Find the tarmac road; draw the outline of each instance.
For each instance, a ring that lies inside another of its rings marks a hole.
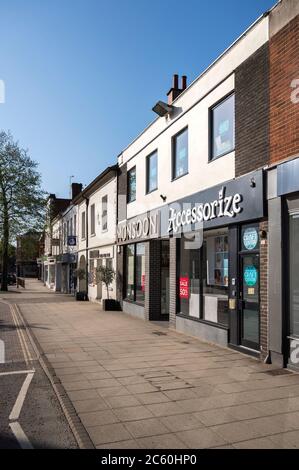
[[[5,363],[0,355],[0,449],[37,448],[58,449],[79,448],[52,387],[48,379],[35,355],[25,331],[19,323],[15,312],[11,310],[10,306],[0,301],[0,340],[4,341],[5,349]]]

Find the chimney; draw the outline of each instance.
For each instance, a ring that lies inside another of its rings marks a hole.
[[[181,85],[179,88],[179,79],[178,74],[174,74],[173,76],[173,80],[172,87],[167,94],[168,98],[168,104],[171,105],[174,100],[187,88],[187,78],[184,74],[181,78]]]
[[[71,186],[71,191],[72,201],[82,190],[83,185],[79,183],[72,183]]]

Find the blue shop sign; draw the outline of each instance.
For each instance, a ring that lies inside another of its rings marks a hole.
[[[247,266],[244,271],[244,280],[247,286],[252,287],[256,285],[258,280],[258,272],[255,266],[251,265],[249,266]]]

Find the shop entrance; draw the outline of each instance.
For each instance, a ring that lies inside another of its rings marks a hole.
[[[169,251],[170,247],[169,244],[169,240],[162,240],[161,243],[161,316],[166,319],[168,319],[169,313],[169,258],[170,260]]]
[[[239,311],[241,320],[240,329],[240,344],[251,349],[258,350],[260,341],[259,337],[260,325],[259,285],[259,254],[240,254],[241,284],[239,307]]]
[[[289,282],[288,293],[289,316],[288,321],[288,363],[292,368],[299,369],[299,210],[292,211],[289,207],[290,212],[289,215],[289,261],[288,278]]]
[[[239,345],[257,351],[260,349],[260,249],[259,224],[248,224],[241,227],[241,243],[239,255],[239,294],[238,307]]]

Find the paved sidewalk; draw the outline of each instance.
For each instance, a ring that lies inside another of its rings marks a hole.
[[[72,297],[47,292],[43,286],[36,281],[26,283],[29,289],[26,293],[16,295],[10,294],[10,301],[16,302],[55,371],[65,388],[94,444],[100,448],[299,448],[299,375],[286,371],[276,370],[240,353],[205,343],[194,338],[171,331],[156,324],[144,322],[119,312],[102,312],[98,304],[75,302]]]

